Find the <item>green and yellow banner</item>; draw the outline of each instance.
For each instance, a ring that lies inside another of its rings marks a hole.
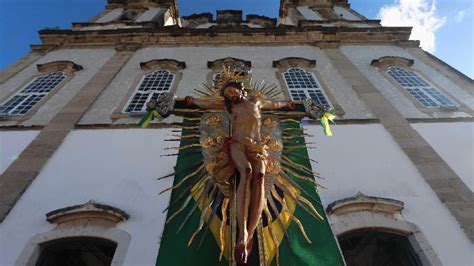
[[[284,201],[289,208],[289,212],[282,212],[281,204],[277,204],[276,208],[280,213],[273,212],[263,220],[263,233],[265,240],[266,258],[265,262],[259,262],[258,248],[253,250],[248,265],[277,265],[276,253],[278,253],[279,265],[309,265],[313,266],[320,265],[335,266],[344,264],[343,259],[320,202],[317,189],[310,183],[295,176],[304,174],[304,172],[288,165],[288,174],[294,183],[311,194],[311,203],[323,217],[324,221],[316,221],[310,214],[297,204],[283,191],[275,191],[276,197]],[[229,252],[220,259],[221,247],[221,241],[215,231],[223,215],[218,211],[207,233],[200,233],[194,236],[192,243],[188,246],[191,238],[200,224],[201,214],[201,208],[195,208],[194,212],[189,216],[194,204],[188,204],[170,222],[166,224],[162,235],[156,265],[163,266],[182,266],[191,265],[196,266],[223,265],[229,265],[228,256],[234,252]],[[182,207],[188,195],[183,196],[187,186],[183,179],[193,180],[193,174],[202,162],[203,158],[199,144],[199,138],[182,138],[180,147],[190,147],[179,151],[175,173],[174,186],[183,183],[177,189],[172,190],[167,220]],[[308,156],[307,150],[305,146],[297,149],[283,149],[282,156],[310,170],[311,166]],[[200,133],[194,129],[199,125],[199,121],[184,120],[182,135],[195,135]],[[294,130],[296,135],[303,135],[302,129],[299,123],[293,122],[281,123],[282,129]],[[296,137],[285,140],[284,145],[296,147],[305,141],[303,137]],[[281,221],[286,221],[284,231],[281,227],[281,223],[276,223],[278,215],[282,217]],[[277,247],[271,239],[270,230],[277,239]],[[290,218],[292,214],[302,223],[299,225]],[[301,224],[306,232],[307,238],[301,233]],[[192,197],[191,201],[197,201],[196,197]],[[224,239],[229,239],[229,233]],[[326,118],[331,121],[331,116]]]

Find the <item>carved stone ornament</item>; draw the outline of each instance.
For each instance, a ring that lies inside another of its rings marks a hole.
[[[155,59],[144,62],[140,62],[140,68],[143,70],[148,71],[153,70],[158,68],[162,68],[175,70],[177,71],[186,68],[186,66],[185,62],[179,61],[172,59]]]
[[[155,110],[164,118],[169,116],[171,111],[172,111],[175,103],[175,99],[172,93],[167,93],[159,95],[156,101],[151,101],[147,103],[147,109],[150,110]]]
[[[54,61],[42,64],[37,64],[37,68],[39,72],[44,73],[55,71],[65,71],[74,72],[82,70],[83,68],[82,66],[78,65],[71,61],[67,61],[63,60],[65,61]]]
[[[404,203],[400,201],[392,199],[377,197],[373,197],[364,195],[364,194],[360,192],[354,197],[336,201],[328,205],[326,211],[328,214],[339,215],[351,212],[369,211],[374,212],[381,212],[393,215],[400,213],[404,206]]]
[[[310,99],[306,99],[304,100],[303,101],[303,105],[305,109],[306,114],[311,118],[315,119],[319,119],[325,112],[331,112],[332,110],[330,107],[316,103],[314,100]]]
[[[413,66],[414,62],[414,60],[401,57],[391,56],[385,56],[380,58],[372,60],[371,62],[371,66],[377,67],[379,68],[383,68],[387,67],[391,65],[395,65],[409,67]]]
[[[117,208],[107,205],[97,203],[91,200],[86,203],[81,205],[77,205],[59,209],[46,213],[46,220],[51,223],[62,224],[62,223],[78,221],[79,220],[98,220],[107,221],[111,222],[116,223],[127,220],[129,216],[126,212]]]
[[[296,67],[301,67],[314,68],[316,65],[316,60],[314,60],[298,57],[287,57],[272,62],[272,66],[275,68]]]
[[[216,69],[221,70],[225,65],[225,67],[238,65],[242,65],[248,68],[249,70],[251,67],[251,62],[249,61],[231,57],[227,57],[225,58],[217,59],[213,61],[208,61],[207,64],[208,68],[212,69]]]

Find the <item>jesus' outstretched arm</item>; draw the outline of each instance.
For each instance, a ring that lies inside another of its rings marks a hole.
[[[287,108],[288,109],[293,110],[295,109],[295,105],[293,102],[289,101],[273,101],[263,100],[259,102],[262,109],[270,110],[277,109]]]
[[[186,96],[184,100],[186,106],[191,106],[195,105],[201,109],[213,109],[222,110],[225,108],[224,103],[224,101],[220,100],[201,99],[192,97],[190,96]]]

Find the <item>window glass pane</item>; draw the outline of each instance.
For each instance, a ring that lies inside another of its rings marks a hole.
[[[417,88],[407,88],[407,91],[413,96],[422,104],[426,107],[436,107],[439,105],[436,103],[429,97],[419,89]]]
[[[407,70],[403,68],[392,66],[388,68],[387,73],[425,107],[431,108],[443,106],[450,107],[455,107],[454,102],[449,99],[443,94],[432,86],[419,76],[413,71]]]
[[[45,96],[43,95],[29,95],[27,99],[20,103],[10,114],[17,115],[22,115],[26,113],[37,103]]]
[[[35,79],[24,88],[11,98],[5,102],[0,106],[0,115],[22,115],[26,114],[29,110],[50,92],[62,81],[67,77],[63,72],[58,71],[41,76]]]
[[[25,99],[29,96],[26,95],[16,95],[2,105],[0,108],[0,114],[3,115],[8,115],[11,110],[13,109]]]
[[[455,106],[455,104],[445,96],[438,91],[431,87],[426,87],[428,88],[423,88],[424,91],[433,98],[439,102],[441,106]]]
[[[310,98],[318,103],[323,104],[328,106],[330,105],[319,85],[312,73],[308,72],[303,69],[299,68],[291,68],[282,74],[284,77],[291,96],[293,100],[301,100],[305,99]]]
[[[322,92],[321,90],[308,90],[309,95],[311,99],[312,99],[318,103],[320,104],[329,106],[329,104]]]
[[[23,93],[47,93],[49,92],[56,87],[56,85],[60,83],[65,77],[65,75],[61,72],[54,72],[47,75],[43,76],[37,78],[25,88],[20,92]]]
[[[156,100],[159,95],[169,92],[174,79],[175,75],[168,71],[164,70],[158,70],[144,76],[135,93],[132,97],[130,101],[125,110],[125,112],[142,112],[146,111],[146,103],[151,100]]]

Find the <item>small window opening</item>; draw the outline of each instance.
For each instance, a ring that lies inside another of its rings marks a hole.
[[[73,266],[102,266],[111,265],[112,260],[117,246],[117,244],[111,241],[105,239],[88,237],[77,237],[73,238],[68,238],[56,240],[42,244],[40,247],[40,255],[38,261],[36,262],[36,266],[62,266],[66,265]]]
[[[347,265],[350,266],[376,266],[380,265],[389,266],[421,266],[422,264],[417,254],[416,254],[407,237],[393,233],[378,231],[357,231],[343,234],[344,235],[338,237],[339,243],[341,248]]]

